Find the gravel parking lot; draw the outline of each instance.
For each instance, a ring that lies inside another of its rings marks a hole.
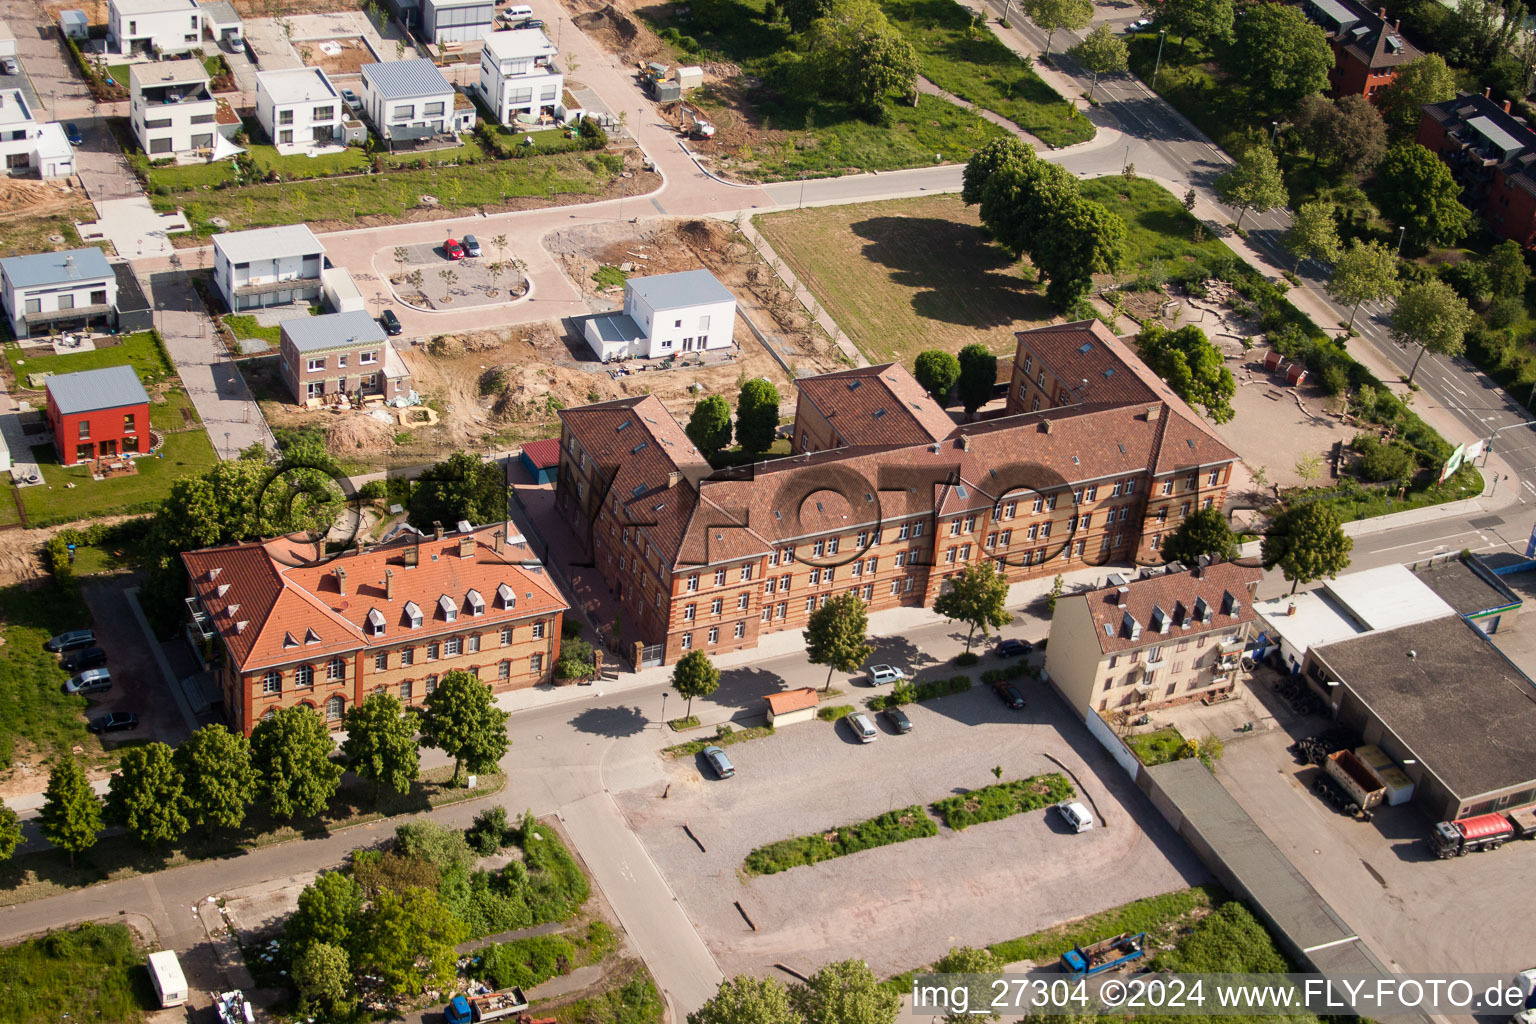
[[[1049,693],[1032,683],[1027,710],[1011,712],[986,688],[909,709],[914,729],[901,737],[879,720],[880,738],[870,745],[857,743],[846,725],[812,722],[785,727],[776,735],[727,748],[739,774],[717,782],[695,758],[667,763],[668,798],[649,786],[617,795],[620,806],[727,975],[770,971],[778,961],[805,972],[831,960],[865,957],[878,974],[891,974],[932,961],[953,945],[990,943],[1206,879],[1205,871],[1071,714]],[[1096,810],[1100,828],[1072,835],[1054,812],[1034,812],[768,876],[750,879],[737,873],[747,852],[767,842],[864,820],[892,809],[991,784],[993,765],[1001,765],[1006,780],[1060,769],[1047,754],[1062,761]],[[759,929],[754,933],[733,904],[737,900]],[[708,850],[703,852],[682,829],[686,822]]]
[[[173,696],[166,691],[166,685],[146,639],[115,580],[113,585],[89,583],[84,587],[84,596],[91,610],[98,645],[106,651],[113,684],[108,692],[90,695],[91,706],[86,711],[87,720],[115,711],[135,712],[140,717],[137,730],[114,733],[101,738],[108,749],[130,742],[141,744],[153,739],[176,745],[188,736],[186,725]]]

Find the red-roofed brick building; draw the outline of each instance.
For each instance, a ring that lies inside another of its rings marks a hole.
[[[1162,534],[1197,507],[1222,504],[1235,454],[1096,320],[1021,333],[1008,406],[1003,415],[939,431],[946,414],[900,368],[874,367],[799,381],[796,445],[840,441],[844,444],[715,474],[656,398],[626,399],[563,411],[557,503],[588,544],[598,570],[620,597],[626,656],[639,644],[642,664],[671,663],[693,648],[716,651],[755,647],[760,633],[803,628],[810,613],[834,593],[856,591],[873,609],[930,604],[949,576],[974,559],[990,558],[1014,582],[1096,565],[1156,561]],[[1059,387],[1094,374],[1089,385]]]
[[[1323,30],[1335,57],[1335,65],[1329,74],[1331,89],[1339,96],[1354,94],[1374,100],[1379,92],[1393,81],[1400,67],[1422,54],[1402,37],[1399,21],[1388,21],[1385,7],[1372,8],[1355,0],[1303,0],[1300,6],[1306,17]]]
[[[1114,579],[1103,589],[1059,599],[1052,620],[1046,667],[1050,679],[1075,707],[1084,712],[1146,711],[1230,693],[1235,689],[1242,651],[1254,635],[1258,619],[1254,607],[1256,588],[1263,574],[1261,569],[1227,562],[1135,579]]]
[[[374,692],[391,692],[407,704],[420,704],[445,671],[466,669],[498,692],[551,681],[566,603],[521,536],[498,524],[451,535],[409,536],[389,543],[350,551],[324,563],[293,565],[293,546],[287,542],[249,543],[182,553],[190,579],[189,605],[195,628],[215,644],[218,680],[232,726],[248,734],[259,720],[283,707],[305,704],[320,713],[332,728],[339,728],[344,711]]]

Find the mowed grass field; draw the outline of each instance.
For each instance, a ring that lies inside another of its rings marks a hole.
[[[883,202],[790,211],[757,217],[757,227],[852,340],[873,363],[898,361],[910,367],[916,354],[932,347],[954,352],[977,340],[1001,355],[1011,355],[1016,347],[1012,332],[1051,321],[1052,312],[1035,285],[1029,267],[1015,262],[986,238],[974,208],[966,208],[958,196],[934,196]]]

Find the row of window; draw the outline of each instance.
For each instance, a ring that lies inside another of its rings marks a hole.
[[[1163,660],[1166,645],[1158,645],[1133,651],[1123,655],[1117,654],[1110,656],[1107,668],[1112,669],[1117,667],[1122,658],[1131,663],[1136,663],[1144,660],[1150,662],[1159,662]],[[1180,638],[1173,646],[1174,653],[1182,653],[1190,648],[1191,638]],[[1219,644],[1232,644],[1240,640],[1241,636],[1240,632],[1234,632],[1216,639]],[[1196,649],[1203,649],[1212,638],[1207,634],[1192,638]]]
[[[76,297],[73,293],[61,292],[56,295],[54,309],[61,311],[76,308]],[[41,297],[24,299],[24,313],[39,313],[43,312]],[[105,305],[107,301],[107,291],[103,289],[89,292],[89,305]]]
[[[132,413],[124,414],[122,433],[127,434],[136,434],[136,414]],[[78,440],[90,440],[91,436],[90,429],[90,421],[81,419],[78,424]]]
[[[1139,702],[1139,690],[1133,689],[1125,692],[1117,702],[1117,706],[1125,706]],[[1185,691],[1194,691],[1211,685],[1213,681],[1202,682],[1196,677],[1192,677],[1186,684]],[[1178,691],[1178,683],[1176,679],[1167,683],[1162,694],[1162,699],[1172,698]],[[1101,699],[1099,706],[1099,711],[1108,711],[1111,698],[1106,697]],[[1154,685],[1154,681],[1150,676],[1142,684],[1145,688]]]
[[[311,118],[311,123],[326,123],[332,121],[336,114],[336,107],[331,105],[312,107]],[[277,125],[294,125],[295,110],[291,108],[277,111]]]
[[[463,637],[453,637],[425,643],[425,660],[429,662],[481,651],[481,637],[478,633]],[[394,667],[410,667],[415,664],[416,651],[415,647],[404,647],[396,650],[374,652],[373,659],[375,670],[382,671]],[[314,684],[315,665],[300,665],[293,670],[294,687],[307,688]],[[284,673],[279,670],[270,670],[263,675],[262,686],[264,693],[281,693]],[[324,665],[325,678],[329,680],[344,680],[346,676],[346,659],[337,657]],[[513,639],[513,629],[509,626],[501,629],[499,634],[500,646],[509,646]],[[533,623],[532,635],[534,639],[543,639],[546,634],[544,622]],[[395,666],[390,664],[391,654],[398,655]]]
[[[281,694],[281,679],[279,673],[269,672],[263,678],[262,694]],[[529,655],[528,673],[535,676],[543,675],[545,655],[542,651]],[[415,695],[415,680],[407,679],[397,684],[400,699],[408,703]],[[512,672],[512,661],[505,659],[496,664],[497,679],[501,681],[510,680]],[[434,674],[425,677],[423,695],[430,694],[435,690],[439,677]],[[301,686],[313,686],[312,668],[303,665],[298,672],[308,673],[306,677],[309,681]],[[462,669],[480,679],[481,666],[473,665]],[[329,674],[329,670],[338,663],[333,661],[328,668],[327,680],[332,681],[343,681],[343,676]],[[382,685],[375,688],[375,692],[385,692],[389,688]],[[338,695],[330,698],[328,702],[341,701],[342,697]]]
[[[323,372],[327,369],[328,357],[314,357],[307,359],[306,366],[307,372]],[[364,366],[378,364],[378,352],[374,351],[359,352],[358,364]],[[348,356],[344,353],[335,355],[335,369],[346,369],[348,364]]]

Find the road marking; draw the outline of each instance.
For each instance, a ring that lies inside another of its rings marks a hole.
[[[1358,941],[1358,935],[1351,935],[1347,937],[1303,949],[1302,952],[1310,954],[1312,952],[1331,948],[1348,943]]]
[[[1533,487],[1529,481],[1522,480],[1521,482],[1523,486],[1532,491],[1533,494],[1536,494],[1536,487]]]

